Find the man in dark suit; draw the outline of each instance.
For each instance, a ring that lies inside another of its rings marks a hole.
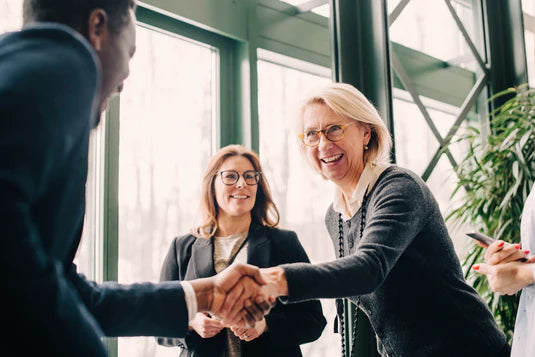
[[[0,37],[0,226],[2,231],[1,268],[5,289],[3,324],[7,329],[2,348],[20,355],[33,354],[61,356],[106,356],[100,337],[105,336],[126,336],[143,335],[183,337],[187,331],[188,319],[198,311],[211,311],[230,323],[239,322],[251,324],[269,310],[270,304],[262,301],[233,315],[221,312],[221,306],[232,301],[240,307],[258,295],[262,281],[256,268],[246,265],[235,266],[212,278],[200,279],[180,284],[176,282],[123,285],[111,282],[96,284],[77,273],[73,261],[80,241],[85,207],[85,186],[87,175],[89,131],[96,126],[109,97],[121,88],[129,70],[129,61],[135,51],[135,0],[24,0],[24,30]]]

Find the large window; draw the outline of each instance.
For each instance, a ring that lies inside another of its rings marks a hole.
[[[131,73],[120,99],[119,194],[119,281],[125,283],[141,281],[158,281],[162,262],[173,238],[189,232],[196,219],[200,200],[200,187],[202,174],[212,153],[213,121],[215,109],[213,105],[217,51],[213,48],[143,27],[138,27],[137,52],[131,63]],[[153,337],[145,338],[119,338],[119,356],[175,356],[178,352],[177,348],[159,347]]]
[[[453,169],[462,159],[466,149],[456,142],[468,120],[475,118],[473,114],[478,102],[483,103],[486,94],[485,87],[483,36],[480,9],[473,1],[436,1],[414,0],[410,1],[388,0],[389,34],[392,43],[393,70],[397,85],[403,89],[393,89],[394,124],[396,160],[399,165],[411,169],[425,180],[438,202],[444,217],[453,207],[452,194],[457,182],[457,177]],[[448,222],[448,228],[458,255],[463,257],[467,241],[463,233],[467,228]],[[440,72],[449,67],[450,73]],[[484,112],[484,104],[478,108]],[[471,125],[481,125],[477,121]],[[463,194],[462,189],[456,198]]]
[[[295,118],[292,110],[307,90],[328,82],[329,79],[265,61],[258,61],[258,86],[260,145],[259,150],[264,172],[271,188],[274,199],[281,215],[280,228],[295,230],[312,263],[330,261],[335,258],[333,247],[324,223],[325,213],[334,196],[334,186],[325,180],[308,165],[304,156],[300,153],[295,125]],[[336,356],[340,354],[340,342],[339,335],[333,333],[333,323],[336,313],[334,300],[320,300],[328,323],[321,337],[316,341],[301,346],[304,356]]]

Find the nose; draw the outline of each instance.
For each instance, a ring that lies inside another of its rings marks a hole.
[[[327,139],[324,133],[321,133],[319,139],[318,149],[321,151],[323,151],[323,149],[329,147],[332,143],[331,141]]]
[[[240,174],[238,181],[236,183],[236,187],[241,188],[241,187],[245,187],[246,185],[245,179],[242,174],[241,176]]]

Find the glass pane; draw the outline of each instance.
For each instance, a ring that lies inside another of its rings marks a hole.
[[[322,16],[329,18],[330,16],[330,3],[329,3],[322,5],[315,8],[310,11],[312,12]],[[302,5],[308,2],[307,0],[280,0],[283,2],[296,6]]]
[[[460,190],[453,200],[451,196],[456,186],[458,179],[454,171],[450,162],[446,156],[443,154],[427,181],[427,185],[433,193],[438,203],[443,216],[446,217],[453,209],[458,207],[459,202],[461,202],[465,194],[465,190]],[[466,237],[465,233],[474,229],[465,224],[460,224],[449,220],[446,224],[456,252],[462,262],[462,260],[468,251],[465,249],[469,247],[469,241]]]
[[[90,141],[89,152],[88,175],[86,187],[86,212],[81,241],[74,261],[79,271],[85,275],[90,279],[98,281],[102,281],[102,257],[103,227],[102,223],[103,211],[103,191],[104,145],[105,119],[104,114],[99,127],[91,132]]]
[[[325,180],[308,165],[300,152],[297,135],[293,125],[292,109],[302,94],[312,87],[329,82],[329,79],[316,76],[263,61],[258,61],[258,85],[260,148],[260,157],[276,203],[281,215],[280,228],[295,230],[312,263],[334,260],[335,256],[333,247],[324,224],[325,213],[334,196],[334,186]],[[321,300],[328,324],[319,340],[301,346],[304,356],[340,356],[340,335],[332,333],[335,314],[334,300]]]
[[[330,4],[326,4],[321,6],[320,6],[312,10],[312,12],[328,18],[330,17]]]
[[[435,153],[438,150],[439,144],[436,138],[431,131],[428,125],[416,104],[409,99],[408,100],[405,92],[397,90],[393,101],[394,117],[394,130],[396,154],[396,162],[401,166],[410,169],[419,175],[423,174],[428,164]],[[430,115],[433,120],[432,113]]]
[[[445,61],[472,69],[476,67],[475,59],[444,1],[413,0],[408,3],[394,23],[390,27],[389,32],[390,40]],[[465,29],[474,43],[482,48],[481,31],[476,31],[480,25],[474,20],[480,15],[464,2],[454,2],[452,4]],[[388,1],[389,12],[393,11],[398,2]]]
[[[534,19],[535,15],[535,0],[522,0],[522,10],[524,14],[525,38],[525,47],[527,60],[528,72],[529,84],[531,87],[535,87],[535,23]],[[526,16],[530,17],[531,21],[527,20]]]
[[[522,0],[522,11],[532,16],[535,16],[535,0]]]
[[[432,133],[424,119],[418,107],[407,97],[408,93],[400,90],[396,90],[393,103],[394,108],[396,152],[397,164],[410,169],[420,175],[423,174],[439,147],[439,142]],[[447,216],[457,202],[462,199],[464,193],[461,189],[453,200],[451,196],[457,184],[457,177],[447,156],[443,153],[427,181],[429,187],[439,204],[443,217]],[[438,102],[423,98],[424,103],[435,126],[443,138],[448,134],[455,122],[459,109]],[[465,254],[466,240],[464,233],[470,229],[466,226],[451,222],[447,222],[448,229],[453,240],[457,254],[461,257]],[[465,129],[468,125],[465,119],[451,141],[448,147],[457,164],[463,159],[467,149],[466,143],[459,142],[460,136],[465,133]],[[473,112],[469,115],[475,119],[470,124],[477,127],[481,125],[477,116]]]
[[[17,30],[21,28],[22,24],[22,14],[23,0],[0,0],[0,34],[3,34],[5,32]]]
[[[525,31],[525,49],[526,53],[527,65],[529,84],[531,87],[535,88],[535,36],[534,32],[530,31]]]
[[[158,281],[162,262],[173,238],[189,231],[199,208],[191,202],[199,202],[202,174],[212,153],[213,98],[214,66],[218,58],[215,49],[138,26],[137,52],[131,64],[131,75],[125,84],[125,89],[121,96],[121,111],[119,174],[119,281],[126,283],[141,281]],[[176,356],[179,351],[175,348],[158,346],[153,337],[119,338],[119,356]]]

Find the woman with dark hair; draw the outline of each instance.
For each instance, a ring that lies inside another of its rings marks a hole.
[[[272,199],[268,184],[262,172],[258,157],[254,152],[239,145],[231,145],[221,149],[212,159],[203,179],[201,203],[202,222],[189,234],[174,239],[162,267],[160,280],[189,280],[214,275],[234,262],[242,262],[261,267],[269,267],[290,262],[310,262],[294,231],[278,230],[279,213]],[[275,306],[268,315],[253,328],[248,329],[222,325],[218,318],[205,313],[199,313],[189,324],[190,331],[185,339],[159,339],[160,344],[181,346],[183,356],[301,356],[300,344],[316,340],[321,335],[326,323],[319,301],[309,301],[296,304]]]

